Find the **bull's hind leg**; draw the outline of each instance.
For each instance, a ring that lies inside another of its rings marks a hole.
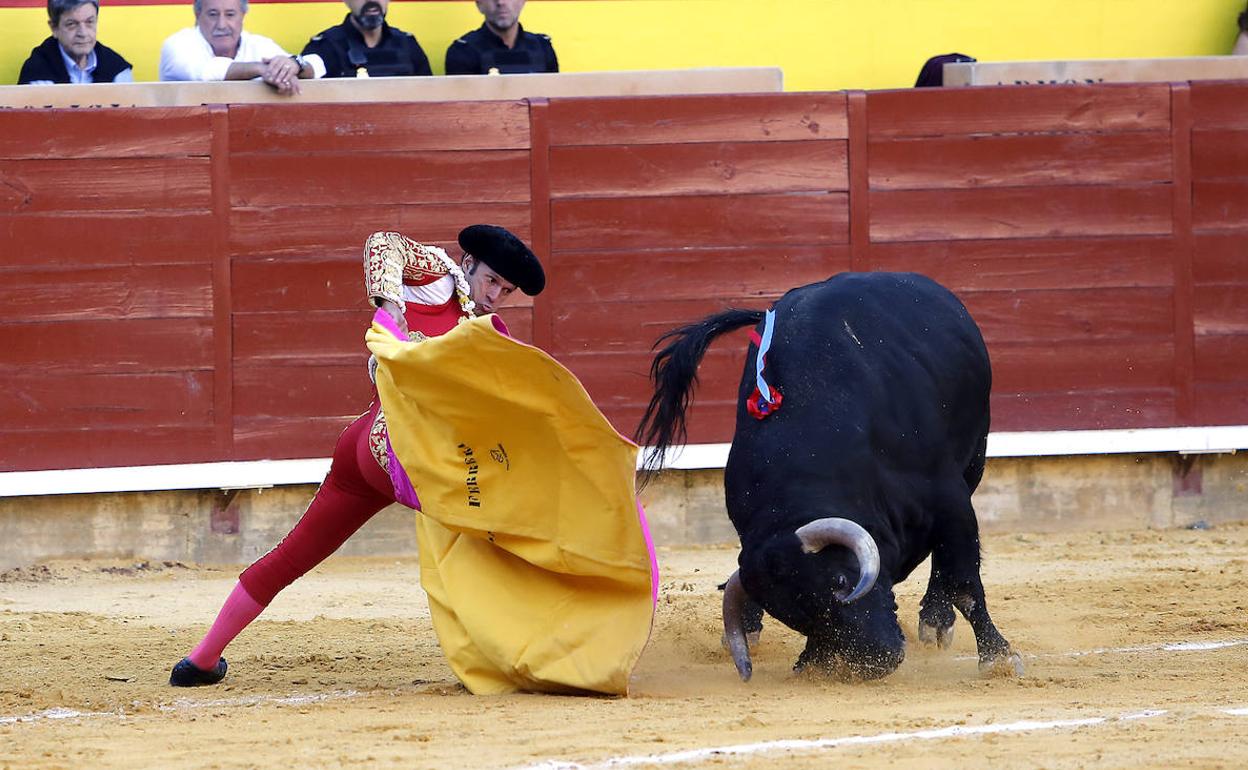
[[[932,554],[932,572],[919,614],[919,635],[925,641],[931,639],[947,647],[952,638],[953,615],[951,607],[956,607],[971,626],[976,640],[981,674],[993,676],[1021,675],[1023,671],[1021,658],[997,629],[989,614],[980,574],[980,547],[977,522],[969,499],[965,499],[958,507],[938,520],[936,538]]]

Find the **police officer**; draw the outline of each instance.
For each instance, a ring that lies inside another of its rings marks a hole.
[[[446,75],[559,72],[558,61],[549,36],[525,31],[519,23],[519,16],[526,0],[476,0],[476,6],[486,19],[481,27],[468,33],[454,41],[448,48],[446,55]]]
[[[385,20],[390,0],[344,0],[350,11],[342,24],[325,30],[311,39],[301,54],[316,68],[315,56],[323,63],[325,77],[390,76],[428,76],[432,74],[427,56],[413,35],[388,25]]]

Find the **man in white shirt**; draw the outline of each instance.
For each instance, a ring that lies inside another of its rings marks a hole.
[[[207,81],[260,79],[284,94],[299,94],[298,79],[320,77],[313,64],[291,55],[269,38],[243,31],[244,18],[248,9],[248,0],[194,0],[195,26],[178,31],[165,40],[162,46],[160,62],[160,81]]]

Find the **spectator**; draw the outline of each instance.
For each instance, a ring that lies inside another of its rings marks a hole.
[[[1238,27],[1239,31],[1232,51],[1232,55],[1248,55],[1248,7],[1246,10],[1240,13],[1238,17]]]
[[[558,60],[548,35],[526,32],[518,20],[526,0],[476,0],[476,6],[486,19],[481,27],[466,34],[453,42],[448,48],[446,55],[446,74],[499,74],[545,72],[559,72]]]
[[[97,41],[98,0],[47,0],[48,22],[52,34],[31,52],[21,69],[18,84],[44,85],[58,83],[133,82],[132,65],[121,56]]]
[[[316,77],[313,67],[301,58],[290,55],[269,38],[243,31],[244,19],[248,9],[248,0],[194,0],[193,4],[196,26],[177,31],[163,42],[160,60],[160,81],[208,81],[260,79],[284,94],[299,94],[298,79]]]
[[[928,87],[943,87],[944,64],[951,63],[976,62],[976,58],[960,53],[952,53],[930,57],[924,64],[916,80],[915,88]]]
[[[325,30],[311,39],[302,52],[304,57],[327,77],[386,76],[428,76],[432,74],[427,57],[414,35],[388,25],[385,19],[390,0],[344,0],[350,12],[341,24]]]

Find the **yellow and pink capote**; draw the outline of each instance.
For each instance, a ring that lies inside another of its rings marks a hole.
[[[452,670],[472,693],[492,694],[516,691],[627,693],[630,674],[649,638],[657,598],[658,568],[643,511],[635,498],[636,445],[618,433],[595,406],[576,377],[543,351],[505,336],[495,315],[467,320],[446,334],[416,342],[405,342],[376,320],[365,338],[378,363],[376,385],[389,428],[391,447],[419,497],[417,524],[422,584],[428,595],[434,627]]]

